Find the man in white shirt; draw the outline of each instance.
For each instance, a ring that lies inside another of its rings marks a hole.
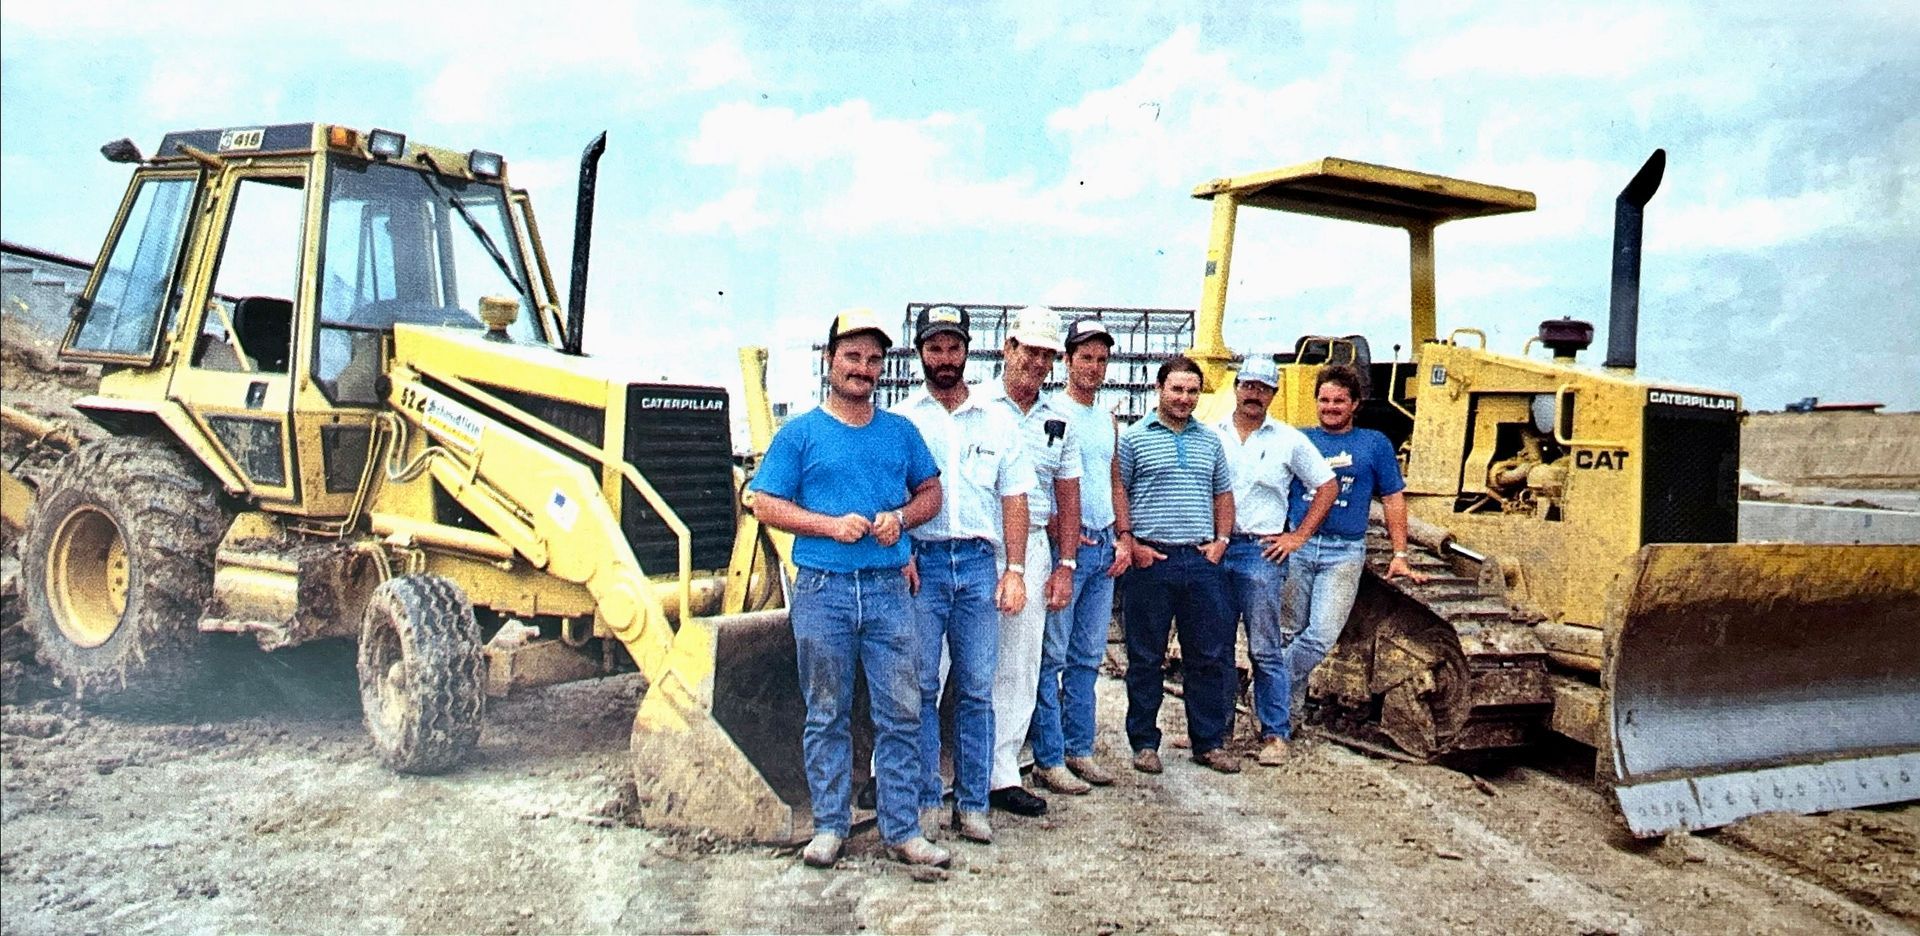
[[[1043,382],[1063,347],[1059,313],[1036,305],[1017,311],[1004,346],[1002,379],[979,389],[987,406],[1013,415],[1037,482],[1028,497],[1029,524],[1023,556],[1033,569],[1025,575],[1026,601],[1022,610],[1001,615],[999,658],[994,687],[995,739],[990,800],[993,807],[1021,816],[1039,816],[1047,812],[1046,800],[1026,790],[1021,782],[1019,752],[1028,735],[1039,688],[1041,651],[1047,612],[1062,609],[1070,598],[1078,538],[1080,458],[1074,437],[1066,431],[1068,416],[1040,397]],[[1009,532],[1007,568],[1016,568],[1013,535]]]
[[[1254,710],[1264,739],[1255,759],[1262,765],[1276,766],[1284,762],[1290,730],[1290,687],[1281,611],[1287,559],[1308,540],[1328,514],[1339,491],[1333,471],[1316,447],[1300,431],[1272,417],[1268,411],[1277,390],[1277,367],[1271,355],[1248,355],[1237,376],[1235,410],[1215,426],[1232,468],[1235,514],[1234,531],[1224,559],[1235,612],[1244,620],[1253,675]],[[1314,496],[1298,529],[1287,531],[1289,486],[1297,479]]]
[[[916,320],[916,345],[927,382],[892,409],[915,423],[939,467],[945,498],[938,513],[911,531],[913,557],[907,571],[920,643],[921,754],[920,817],[923,832],[931,838],[942,825],[941,738],[939,707],[943,678],[940,666],[945,651],[956,698],[954,729],[954,828],[965,839],[990,844],[989,785],[995,739],[995,688],[1001,613],[1020,613],[1028,598],[1021,565],[1028,556],[1028,493],[1036,484],[1013,416],[1000,406],[988,406],[963,381],[970,335],[968,312],[953,305],[923,309]],[[1006,554],[1006,571],[1000,571],[997,554]]]

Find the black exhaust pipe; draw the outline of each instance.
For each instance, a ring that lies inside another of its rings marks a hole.
[[[1658,189],[1663,177],[1666,160],[1664,149],[1656,149],[1616,199],[1616,222],[1614,239],[1610,313],[1606,367],[1632,369],[1637,366],[1637,328],[1643,221],[1643,210]]]
[[[607,134],[603,131],[585,147],[580,164],[570,283],[570,295],[563,349],[567,354],[582,355],[582,332],[584,321],[586,291],[598,162],[605,149]]]

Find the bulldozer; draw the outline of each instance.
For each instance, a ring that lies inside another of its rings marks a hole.
[[[1419,584],[1367,572],[1344,633],[1307,687],[1316,718],[1357,744],[1389,744],[1422,761],[1459,762],[1501,756],[1559,735],[1595,749],[1595,776],[1611,788],[1635,836],[1714,827],[1765,811],[1813,812],[1920,798],[1920,550],[1909,546],[1740,542],[1738,524],[1741,399],[1735,394],[1642,378],[1636,374],[1640,259],[1644,211],[1665,175],[1666,153],[1657,150],[1617,196],[1607,355],[1599,368],[1576,360],[1593,341],[1592,324],[1570,318],[1547,320],[1516,354],[1490,350],[1483,330],[1437,331],[1433,234],[1444,223],[1534,210],[1533,192],[1331,157],[1282,169],[1209,181],[1191,193],[1213,207],[1194,351],[1213,395],[1200,414],[1215,419],[1229,410],[1236,357],[1221,339],[1238,213],[1244,206],[1406,230],[1411,278],[1410,361],[1375,361],[1365,336],[1306,333],[1283,355],[1271,414],[1299,427],[1316,425],[1315,376],[1327,363],[1353,365],[1366,387],[1356,424],[1384,432],[1400,451]],[[1377,526],[1368,549],[1376,561],[1387,548]]]
[[[501,154],[426,146],[397,131],[304,123],[168,132],[150,157],[125,138],[101,148],[108,160],[132,165],[132,177],[60,344],[61,359],[100,367],[98,390],[72,405],[106,433],[88,444],[10,408],[7,425],[71,450],[41,474],[7,480],[5,520],[20,530],[23,618],[54,678],[85,701],[151,705],[201,688],[232,644],[272,651],[323,640],[353,641],[366,728],[380,760],[401,773],[454,770],[478,744],[489,700],[520,689],[638,669],[648,684],[630,739],[641,823],[769,843],[804,840],[811,832],[799,743],[802,713],[781,568],[790,543],[757,525],[741,496],[756,455],[734,453],[730,402],[723,388],[635,380],[615,357],[585,355],[582,344],[593,196],[605,133],[582,152],[569,300],[564,314],[527,191],[512,186]],[[761,452],[772,435],[762,348],[741,349],[750,437]]]

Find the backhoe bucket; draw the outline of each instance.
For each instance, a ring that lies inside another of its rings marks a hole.
[[[1908,545],[1725,544],[1644,546],[1636,558],[1603,678],[1611,690],[1612,757],[1620,805],[1634,834],[1645,837],[1683,828],[1711,828],[1766,811],[1809,813],[1920,798],[1920,548]]]
[[[677,631],[665,675],[651,684],[635,718],[631,744],[641,819],[650,828],[712,833],[722,838],[769,843],[793,843],[811,836],[811,815],[800,747],[805,709],[798,682],[794,643],[786,610],[689,619]]]

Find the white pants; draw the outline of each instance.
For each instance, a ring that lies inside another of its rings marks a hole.
[[[995,725],[990,789],[1001,789],[1020,785],[1019,754],[1027,738],[1037,697],[1042,649],[1046,623],[1045,586],[1053,567],[1050,540],[1045,527],[1033,527],[1028,534],[1025,562],[1026,603],[1021,613],[1000,615],[998,659],[992,694]],[[998,561],[1003,570],[1007,561],[1004,549],[998,549]]]

